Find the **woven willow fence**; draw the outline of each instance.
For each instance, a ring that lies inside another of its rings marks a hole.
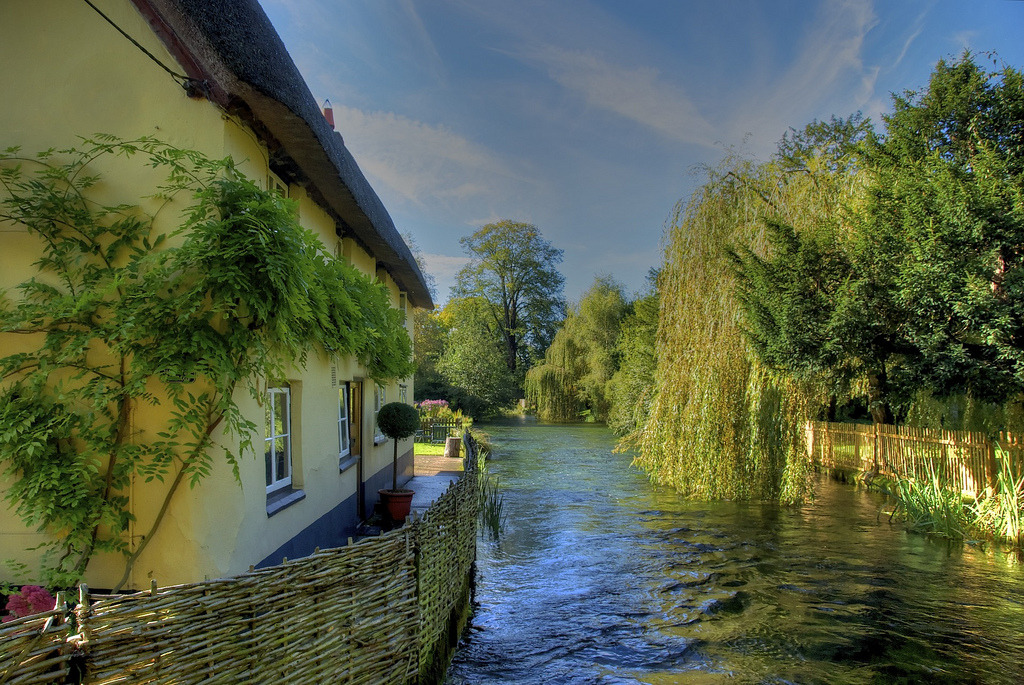
[[[431,677],[421,675],[436,652],[448,649],[451,619],[466,600],[475,550],[479,487],[477,452],[468,436],[465,474],[418,519],[381,536],[231,578],[141,592],[132,595],[91,597],[83,585],[76,606],[9,622],[0,626],[0,684],[20,685],[69,682],[90,684],[267,683],[395,684],[430,681]]]
[[[1024,466],[1024,436],[1002,432],[994,440],[980,432],[935,430],[899,426],[809,422],[806,429],[808,450],[812,460],[824,467],[878,472],[883,475],[904,478],[930,478],[933,473],[944,483],[972,496],[995,485],[1001,459],[1010,459],[1018,470]]]

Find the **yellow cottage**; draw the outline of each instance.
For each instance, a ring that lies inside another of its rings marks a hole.
[[[105,132],[127,140],[147,135],[217,160],[230,156],[245,175],[265,189],[276,189],[298,203],[300,224],[316,233],[326,249],[387,286],[393,308],[432,307],[431,296],[411,253],[338,134],[325,119],[257,0],[37,0],[0,3],[0,89],[6,102],[0,109],[0,149],[17,145],[27,152],[74,146],[81,137]],[[374,411],[388,401],[412,401],[412,378],[378,386],[355,359],[323,359],[311,354],[303,367],[285,380],[269,382],[262,403],[245,396],[236,398],[247,417],[264,427],[262,437],[284,447],[275,457],[248,454],[240,457],[241,487],[223,459],[196,489],[182,488],[171,501],[165,519],[135,565],[126,587],[141,588],[223,577],[345,543],[376,505],[378,488],[391,487],[393,445],[375,430]],[[0,221],[0,289],[7,290],[31,277],[39,243],[19,225]],[[43,540],[40,533],[27,528],[5,502],[0,502],[0,562],[12,560],[33,569],[38,553],[29,550]],[[134,548],[155,517],[160,495],[139,477],[130,487],[130,546]],[[99,170],[121,198],[150,196],[159,178],[113,163]],[[110,553],[94,557],[85,576],[91,587],[111,588],[121,576],[125,558]],[[399,482],[412,476],[412,441],[399,445]],[[9,334],[0,334],[0,357],[22,344]],[[160,424],[159,409],[149,408],[133,420]],[[16,580],[11,571],[0,565],[0,581]],[[411,336],[412,316],[405,318]]]

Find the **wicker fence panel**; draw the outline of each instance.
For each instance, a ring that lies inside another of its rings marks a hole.
[[[67,677],[72,650],[67,641],[71,634],[70,624],[66,622],[66,610],[55,610],[50,612],[13,620],[0,625],[0,683],[29,684],[64,683]]]
[[[420,657],[423,662],[446,639],[452,612],[461,598],[475,558],[476,524],[479,502],[479,483],[476,465],[476,448],[467,435],[464,476],[451,486],[446,493],[433,504],[423,519],[417,522],[416,531],[419,554]]]
[[[424,518],[380,536],[232,578],[178,586],[91,601],[85,588],[74,612],[79,632],[69,630],[71,611],[55,611],[0,625],[0,685],[30,685],[66,682],[75,647],[86,668],[83,683],[98,685],[284,683],[392,684],[417,682],[421,660],[447,635],[448,620],[464,591],[474,559],[479,485],[472,439],[467,436],[466,473],[428,510]]]
[[[418,627],[415,593],[415,567],[411,533],[403,528],[385,536],[236,577],[98,601],[90,606],[80,605],[79,611],[87,630],[90,683],[217,683],[404,682],[417,672],[416,632]]]

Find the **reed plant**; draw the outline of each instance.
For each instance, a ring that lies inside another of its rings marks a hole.
[[[908,530],[914,531],[951,539],[963,539],[970,526],[968,514],[969,508],[965,505],[961,494],[944,486],[931,463],[927,461],[927,475],[923,478],[896,479],[885,491],[897,503],[890,515],[890,521],[894,518],[902,521]]]
[[[481,477],[480,498],[480,505],[479,509],[482,528],[488,532],[492,540],[498,539],[504,527],[506,520],[503,495],[498,491],[498,479],[484,473]]]
[[[1011,542],[1018,547],[1024,547],[1024,529],[1022,529],[1022,513],[1024,513],[1024,470],[1014,464],[1009,454],[997,448],[999,467],[995,489],[980,496],[971,506],[971,513],[974,519],[973,524],[979,531],[996,538]]]

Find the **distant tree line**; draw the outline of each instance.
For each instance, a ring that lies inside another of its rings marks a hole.
[[[485,416],[513,407],[522,397],[526,370],[543,357],[565,315],[565,302],[562,296],[564,278],[556,268],[562,259],[562,251],[553,247],[532,224],[505,220],[486,225],[460,241],[470,260],[458,274],[450,298],[444,307],[433,311],[417,311],[415,322],[416,399],[445,399],[455,408],[475,417]]]
[[[588,419],[607,421],[636,452],[636,463],[655,479],[694,497],[801,500],[809,489],[802,428],[808,418],[889,422],[988,430],[1021,426],[1024,383],[1024,88],[1020,71],[1004,65],[988,72],[967,53],[956,62],[939,61],[926,88],[896,95],[882,131],[858,114],[790,129],[769,161],[759,162],[733,154],[705,172],[705,183],[677,210],[668,232],[664,260],[646,292],[629,299],[615,282],[601,276],[568,314],[546,348],[533,348],[533,367],[523,376],[525,396],[543,419],[566,421]]]

